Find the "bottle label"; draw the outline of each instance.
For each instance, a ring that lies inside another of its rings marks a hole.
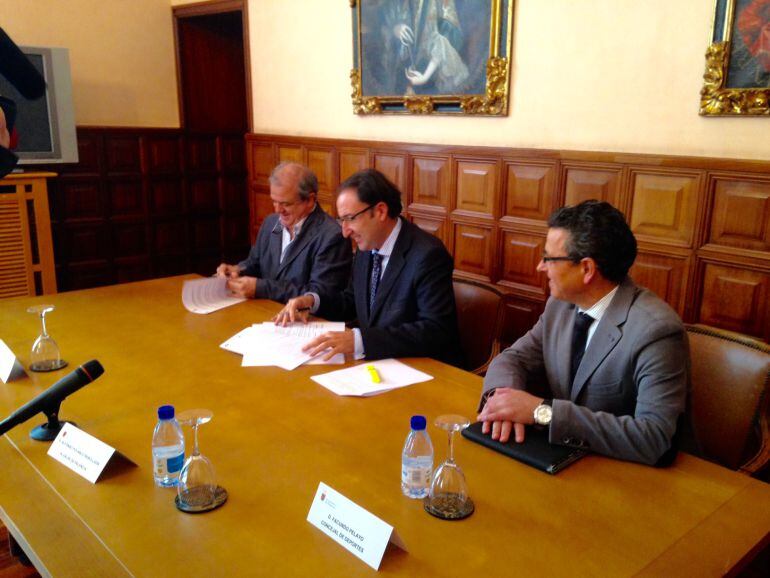
[[[154,457],[155,471],[155,477],[162,477],[179,472],[183,466],[184,460],[184,454],[182,453],[171,458],[159,457]]]
[[[412,467],[404,465],[402,467],[402,483],[408,486],[425,487],[429,485],[431,475],[432,467]]]

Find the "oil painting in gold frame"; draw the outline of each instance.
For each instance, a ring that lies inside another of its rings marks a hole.
[[[500,116],[507,115],[509,94],[513,0],[350,0],[353,23],[353,68],[350,74],[354,114],[454,114]]]

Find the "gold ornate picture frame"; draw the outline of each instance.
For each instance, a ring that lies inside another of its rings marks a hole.
[[[700,114],[704,116],[765,115],[770,114],[768,102],[770,98],[770,0],[716,0],[711,43],[706,54],[706,68],[703,87],[701,91]]]
[[[350,74],[354,114],[453,114],[503,116],[508,113],[513,13],[513,0],[350,0],[353,23],[353,68]]]

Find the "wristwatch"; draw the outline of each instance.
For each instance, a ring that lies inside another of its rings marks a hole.
[[[541,404],[534,409],[534,420],[537,425],[546,426],[550,425],[552,418],[552,399],[544,399]]]

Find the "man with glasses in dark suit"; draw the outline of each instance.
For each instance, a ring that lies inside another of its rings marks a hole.
[[[479,420],[484,422],[482,431],[505,443],[513,432],[516,442],[524,441],[526,424],[548,428],[550,443],[582,448],[613,457],[651,464],[667,462],[676,452],[674,436],[685,407],[689,362],[685,328],[676,313],[650,290],[636,286],[627,274],[637,255],[637,243],[622,213],[606,202],[590,201],[557,210],[550,218],[544,253],[537,269],[548,276],[550,295],[543,314],[531,330],[493,360],[485,377]],[[526,390],[539,386],[547,395],[536,395]],[[545,383],[532,383],[539,376],[544,376]]]
[[[328,359],[339,352],[358,359],[377,359],[391,357],[430,357],[457,365],[461,360],[452,280],[453,262],[441,241],[400,216],[402,208],[400,192],[385,176],[371,168],[353,175],[340,185],[337,201],[337,209],[344,236],[353,240],[358,248],[355,258],[350,282],[344,291],[318,291],[292,299],[276,317],[276,322],[283,324],[296,321],[306,321],[309,312],[331,320],[357,321],[357,327],[341,332],[329,332],[308,343],[305,350]]]

